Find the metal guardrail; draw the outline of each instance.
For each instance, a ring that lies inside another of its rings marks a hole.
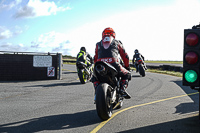
[[[61,53],[53,53],[47,52],[49,53],[35,52],[21,52],[7,51],[0,51],[0,54],[15,54],[28,55],[56,55]]]

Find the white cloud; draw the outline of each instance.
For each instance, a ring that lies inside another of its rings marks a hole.
[[[7,39],[11,37],[12,37],[13,33],[8,29],[4,28],[6,27],[1,27],[0,25],[0,40],[3,39]]]
[[[28,51],[29,47],[26,47],[22,44],[14,44],[5,42],[1,42],[3,43],[0,43],[0,47],[1,51],[8,51],[21,52]]]
[[[24,46],[21,42],[19,45],[20,47],[24,47]]]
[[[14,28],[14,34],[17,35],[23,33],[23,29],[19,26],[16,25]]]
[[[54,31],[48,33],[46,33],[39,36],[38,38],[31,42],[33,43],[31,45],[32,51],[47,52],[60,53],[67,54],[72,54],[70,53],[69,53],[69,49],[71,49],[70,43],[68,39],[67,35],[60,33],[58,33]]]
[[[199,17],[200,7],[200,1],[196,0],[177,0],[173,5],[154,7],[144,8],[136,11],[128,12],[109,17],[99,21],[86,24],[81,27],[79,27],[72,33],[70,33],[70,42],[75,46],[72,50],[73,56],[75,56],[79,50],[80,46],[85,46],[90,54],[94,55],[94,51],[96,42],[100,41],[102,32],[104,28],[108,27],[112,27],[116,32],[116,38],[122,41],[126,50],[128,53],[130,58],[132,59],[135,49],[139,49],[140,52],[144,55],[146,59],[151,60],[182,60],[183,53],[183,37],[184,29],[190,28],[194,25],[199,24],[200,16]]]
[[[20,34],[24,32],[23,31],[24,28],[20,28],[22,27],[16,25],[15,27],[11,27],[9,28],[2,26],[0,26],[0,40],[4,39],[8,39],[12,37]],[[26,27],[28,26],[25,26],[25,30],[26,29],[28,29]]]
[[[14,7],[21,3],[23,1],[21,0],[17,0],[10,2],[12,3],[6,4],[6,0],[2,0],[0,3],[0,11],[5,10],[9,10]]]
[[[44,2],[40,0],[30,0],[27,5],[24,6],[20,8],[14,16],[16,18],[33,17],[44,16],[48,16],[53,14],[54,16],[57,12],[61,11],[70,10],[70,7],[58,7],[54,2],[44,1]]]

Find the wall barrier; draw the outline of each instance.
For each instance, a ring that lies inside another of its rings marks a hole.
[[[48,53],[20,52],[19,52],[0,51],[0,80],[6,81],[13,80],[46,80],[57,79],[61,79],[61,75],[60,74],[62,70],[60,63],[61,61],[60,57],[62,57],[62,54],[56,53]]]

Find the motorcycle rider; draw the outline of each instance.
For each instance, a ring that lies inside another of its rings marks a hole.
[[[134,53],[135,53],[133,56],[133,61],[132,59],[133,66],[134,64],[136,68],[136,72],[138,72],[138,66],[137,62],[138,60],[142,60],[146,70],[147,70],[146,65],[144,63],[144,56],[143,55],[139,53],[138,49],[135,49]]]
[[[116,68],[120,77],[121,77],[121,93],[126,99],[130,99],[131,97],[126,90],[127,86],[128,88],[128,83],[130,79],[131,81],[131,76],[129,62],[129,57],[127,53],[126,53],[122,43],[120,40],[116,40],[115,37],[116,35],[113,29],[109,27],[105,29],[104,28],[102,35],[102,40],[96,44],[94,59],[94,63],[96,63],[98,61],[103,61],[109,63]],[[92,81],[96,92],[96,89],[100,82],[93,76],[93,80]],[[119,55],[120,55],[123,61],[124,65],[124,67],[120,64],[120,60]],[[95,96],[96,98],[96,95]],[[95,98],[94,99],[95,101]]]
[[[86,48],[85,47],[81,47],[80,50],[80,51],[77,55],[77,62],[80,61],[85,63],[85,65],[86,63],[88,68],[91,67],[94,62],[92,58],[88,52],[86,52]],[[89,62],[88,60],[89,58]]]

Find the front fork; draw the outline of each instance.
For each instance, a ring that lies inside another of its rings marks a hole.
[[[120,93],[120,81],[119,83],[118,81],[117,86],[113,93],[112,98],[112,103],[113,103],[117,101],[117,104],[112,108],[114,109],[118,107],[121,103],[121,101],[122,103],[124,98]],[[117,95],[117,93],[118,93],[118,94]]]

